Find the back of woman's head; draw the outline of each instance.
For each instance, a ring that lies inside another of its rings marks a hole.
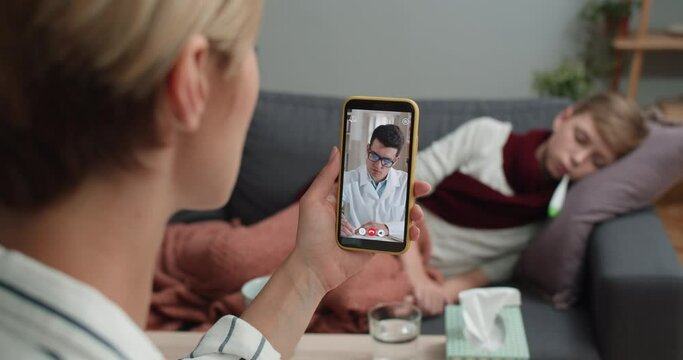
[[[23,0],[4,2],[0,8],[0,143],[0,207],[15,209],[35,209],[46,205],[72,190],[89,174],[114,167],[137,166],[133,151],[143,147],[160,146],[154,116],[155,106],[167,75],[184,44],[192,34],[202,34],[208,39],[212,53],[229,76],[253,42],[258,25],[261,2],[256,0],[204,0],[182,1],[148,0]]]

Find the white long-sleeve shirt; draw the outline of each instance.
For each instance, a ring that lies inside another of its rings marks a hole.
[[[162,354],[145,334],[122,309],[95,289],[16,251],[11,251],[0,246],[0,359],[163,359]],[[261,333],[246,322],[234,316],[224,316],[210,329],[187,358],[204,360],[211,359],[280,359],[279,355]]]
[[[426,149],[419,153],[416,163],[416,179],[428,182],[431,186],[432,191],[448,176],[457,171],[474,179],[505,196],[514,196],[514,191],[508,182],[503,166],[503,149],[512,131],[512,125],[489,117],[482,117],[470,121],[435,142]],[[429,230],[433,248],[430,264],[440,270],[446,277],[455,276],[478,268],[482,270],[491,281],[502,281],[510,277],[520,253],[540,226],[537,222],[502,229],[475,229],[449,223],[423,206],[426,226]]]

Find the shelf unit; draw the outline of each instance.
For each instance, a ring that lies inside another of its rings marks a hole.
[[[628,51],[632,51],[632,59],[630,67],[628,90],[627,96],[631,99],[635,99],[641,74],[644,55],[645,51],[679,50],[683,50],[683,36],[679,36],[663,33],[649,32],[649,20],[652,0],[641,0],[640,17],[637,32],[624,36],[619,36],[614,39],[612,45],[618,52]],[[618,90],[619,86],[619,80],[611,82],[614,91]],[[616,71],[615,78],[620,79],[620,70]]]
[[[616,38],[613,43],[614,48],[618,50],[683,50],[683,36],[677,36],[661,33],[648,33],[641,37],[635,35],[620,37]]]

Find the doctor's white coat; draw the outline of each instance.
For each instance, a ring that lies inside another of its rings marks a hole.
[[[355,229],[370,221],[387,225],[390,235],[404,240],[405,210],[408,174],[403,171],[391,168],[386,179],[387,184],[380,198],[372,183],[365,164],[355,169],[344,173],[344,182],[342,199],[349,203],[346,214],[346,219]]]

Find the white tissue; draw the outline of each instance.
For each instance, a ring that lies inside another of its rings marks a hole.
[[[465,324],[465,338],[471,345],[487,351],[494,351],[504,344],[505,331],[502,326],[502,321],[496,321],[499,312],[505,306],[521,306],[521,295],[518,289],[507,287],[492,287],[490,288],[476,288],[463,291],[459,294],[459,298]]]

